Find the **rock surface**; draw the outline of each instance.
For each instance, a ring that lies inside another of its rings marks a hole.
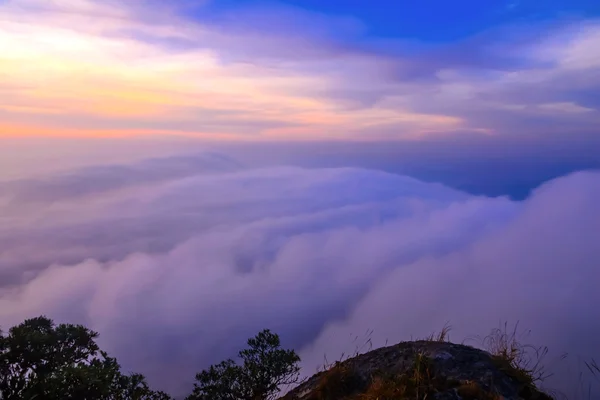
[[[377,349],[336,364],[328,370],[315,375],[285,395],[281,400],[390,400],[394,399],[481,400],[546,400],[552,398],[539,391],[526,376],[501,359],[481,350],[472,347],[445,342],[427,341],[414,341]]]

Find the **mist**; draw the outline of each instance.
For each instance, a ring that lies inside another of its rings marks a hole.
[[[5,329],[29,317],[45,314],[59,322],[83,323],[100,333],[100,344],[130,370],[146,374],[153,385],[176,394],[188,391],[195,372],[235,354],[248,338],[266,327],[280,334],[284,345],[295,348],[303,358],[304,373],[310,375],[322,364],[324,355],[333,360],[352,350],[352,338],[371,328],[374,346],[427,335],[451,322],[456,340],[484,335],[504,320],[531,330],[531,342],[549,346],[555,354],[567,352],[577,357],[599,358],[597,304],[600,221],[600,172],[576,172],[545,182],[522,200],[469,193],[443,184],[369,168],[274,166],[251,167],[231,156],[214,153],[146,160],[117,166],[76,168],[65,174],[8,181],[0,184],[0,325]],[[552,384],[562,387],[572,383],[558,380]]]

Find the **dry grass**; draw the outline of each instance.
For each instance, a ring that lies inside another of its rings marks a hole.
[[[450,324],[447,322],[440,331],[441,332],[436,333],[434,332],[429,336],[425,338],[426,341],[441,342],[449,342],[449,334],[452,328]]]
[[[326,361],[316,388],[306,400],[423,400],[433,398],[436,393],[453,389],[463,400],[500,400],[504,399],[493,388],[483,387],[475,381],[454,381],[445,379],[436,375],[433,364],[425,354],[420,353],[416,354],[412,366],[406,373],[399,375],[386,375],[379,373],[369,376],[364,376],[352,368],[350,363],[344,362],[351,358],[370,351],[372,347],[371,338],[372,331],[367,331],[362,337],[356,336],[352,342],[354,351],[342,355],[339,360],[331,364]],[[542,363],[549,352],[546,346],[538,347],[524,343],[530,331],[520,331],[518,322],[511,329],[505,322],[504,325],[492,330],[490,334],[481,340],[481,346],[491,354],[494,366],[520,384],[520,397],[527,399],[550,400],[558,397],[539,392],[538,384],[550,376]],[[434,342],[450,342],[449,335],[452,328],[447,322],[441,330],[433,333],[423,340]],[[583,365],[600,384],[600,365],[593,359]],[[591,395],[568,399],[570,400],[583,399],[592,400]]]
[[[444,378],[436,374],[436,372],[430,359],[422,353],[418,353],[415,357],[413,367],[405,374],[393,377],[384,378],[380,377],[375,377],[365,393],[359,396],[357,400],[395,400],[399,399],[414,400],[423,400],[435,398],[436,393],[442,392],[453,389],[465,400],[502,400],[502,397],[496,393],[488,391],[474,382],[461,382]]]
[[[326,371],[323,372],[316,387],[312,392],[310,396],[306,400],[339,400],[346,399],[365,388],[365,383],[357,373],[350,365],[338,362]]]
[[[367,353],[373,349],[372,338],[373,330],[369,329],[361,336],[355,335],[349,344],[354,347],[352,351],[346,352],[342,352],[339,358],[332,362],[329,361],[326,354],[324,354],[324,360],[323,365],[319,368],[317,368],[317,373],[329,370],[336,365],[351,358]]]
[[[362,377],[347,363],[337,363],[330,369],[324,372],[317,386],[312,392],[308,400],[395,400],[399,399],[414,400],[424,400],[433,398],[436,393],[452,389],[459,391],[465,400],[501,400],[496,394],[487,392],[482,388],[472,383],[464,383],[448,380],[436,374],[432,361],[422,353],[417,353],[412,366],[406,373],[398,375],[387,375],[377,374],[370,377],[366,380]]]
[[[425,354],[419,353],[415,357],[413,365],[405,374],[385,377],[379,376],[374,377],[371,383],[365,392],[358,397],[357,400],[384,400],[409,399],[422,400],[428,398],[436,392],[448,388],[447,381],[436,376],[431,360]]]
[[[594,381],[600,383],[600,366],[594,358],[589,361],[583,361],[584,370],[579,372],[578,386],[574,394],[570,400],[592,400],[597,397],[593,397],[592,390],[593,385]],[[584,373],[586,369],[590,373],[589,380],[584,379]]]
[[[385,379],[381,377],[375,377],[364,394],[359,395],[358,399],[363,400],[383,400],[405,398],[407,389],[405,385],[401,384],[398,380],[392,379]]]
[[[472,381],[468,381],[462,383],[456,390],[459,396],[464,400],[503,400],[502,396],[498,394],[493,392],[487,391],[483,388],[476,382]]]
[[[600,365],[593,359],[588,362],[584,362],[586,366],[591,373],[593,378],[599,382],[600,382]]]
[[[492,360],[496,367],[514,380],[520,384],[520,395],[525,398],[532,398],[532,393],[538,393],[540,390],[537,385],[552,375],[547,371],[543,363],[544,358],[548,355],[548,348],[544,346],[537,347],[529,344],[523,344],[523,339],[530,334],[530,331],[519,332],[517,322],[512,330],[508,330],[508,325],[506,322],[503,327],[493,329],[491,333],[483,339],[483,344],[486,349],[492,356]],[[548,395],[543,393],[541,399],[553,399]]]
[[[376,375],[363,378],[344,361],[351,357],[342,356],[339,361],[330,364],[326,361],[318,384],[308,400],[394,400],[399,399],[422,400],[431,398],[438,392],[454,388],[464,400],[499,400],[503,398],[495,392],[482,387],[475,382],[466,382],[450,381],[436,375],[432,362],[424,353],[417,353],[413,365],[405,374],[393,376]],[[524,398],[531,398],[528,394],[536,388],[535,383],[548,377],[541,363],[547,352],[547,348],[538,348],[521,344],[522,335],[518,332],[518,324],[510,331],[506,323],[503,328],[494,329],[483,341],[484,346],[491,354],[495,366],[521,384]],[[433,342],[449,342],[450,325],[446,323],[440,332],[434,333],[424,339]],[[352,357],[371,349],[371,331],[367,331],[361,345],[356,347]],[[598,364],[590,364],[589,368],[594,369]],[[357,336],[353,342],[359,341]]]
[[[530,386],[543,381],[551,375],[546,370],[542,363],[548,352],[548,348],[544,346],[538,347],[522,343],[523,337],[529,335],[530,331],[524,332],[518,332],[518,322],[511,331],[508,326],[506,322],[503,327],[499,328],[493,329],[491,333],[483,339],[483,344],[486,349],[492,356],[495,363],[498,368],[512,377],[522,384]]]

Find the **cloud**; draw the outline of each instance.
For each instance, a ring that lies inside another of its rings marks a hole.
[[[283,5],[235,7],[226,12],[212,13],[201,6],[194,19],[175,7],[148,1],[123,2],[11,0],[0,5],[0,43],[4,50],[2,93],[0,135],[5,137],[20,132],[31,135],[82,136],[181,134],[207,138],[267,140],[313,139],[390,139],[418,137],[425,134],[466,132],[529,135],[553,130],[567,135],[572,127],[593,132],[599,121],[597,97],[598,81],[597,50],[598,20],[580,20],[551,25],[507,26],[459,42],[434,45],[397,38],[385,39],[368,36],[368,28],[357,19],[316,13]],[[549,104],[569,104],[569,110],[588,109],[586,113],[567,112],[539,114],[539,107]]]
[[[439,257],[425,257],[381,277],[346,320],[332,323],[304,353],[305,364],[312,367],[322,361],[324,348],[331,359],[353,350],[349,333],[360,334],[367,328],[375,329],[371,338],[374,346],[382,346],[387,339],[423,337],[440,330],[445,321],[451,321],[453,328],[452,336],[454,340],[472,339],[467,344],[482,345],[473,335],[487,335],[486,327],[495,328],[503,321],[520,322],[522,329],[532,329],[531,336],[525,338],[535,344],[549,346],[552,354],[545,361],[558,376],[545,384],[557,388],[571,396],[577,388],[577,374],[584,368],[569,370],[579,358],[587,360],[600,354],[596,341],[600,325],[592,316],[597,299],[595,294],[600,272],[597,267],[598,250],[594,243],[600,224],[600,214],[594,200],[600,193],[599,173],[578,173],[546,183],[518,207],[519,211],[502,227],[456,251]],[[561,352],[569,352],[571,362],[555,362]],[[343,337],[349,338],[346,342],[339,340]]]
[[[0,196],[10,197],[10,201],[20,204],[31,202],[45,203],[63,200],[70,200],[125,188],[134,188],[158,182],[200,174],[238,170],[241,166],[236,161],[219,153],[205,152],[197,155],[162,157],[143,160],[136,164],[106,165],[95,165],[72,172],[45,178],[31,179],[21,179],[0,183]]]
[[[352,113],[318,93],[335,84],[331,76],[333,59],[319,55],[320,60],[326,59],[326,63],[305,59],[311,53],[330,53],[327,46],[292,33],[275,36],[268,33],[231,30],[187,20],[172,13],[153,12],[141,7],[121,8],[112,5],[109,15],[97,2],[86,1],[76,2],[77,7],[65,2],[54,10],[41,7],[22,8],[19,0],[14,0],[0,9],[8,61],[4,73],[19,90],[13,92],[2,107],[6,121],[19,123],[30,120],[34,112],[35,124],[89,130],[90,124],[107,132],[157,128],[165,131],[201,134],[217,137],[233,134],[248,138],[290,127],[304,127],[307,134],[316,129],[340,125],[368,126],[377,123],[401,122],[429,126],[457,122],[456,118],[421,114],[406,110],[361,110]],[[336,64],[347,61],[347,69],[356,70],[362,57],[340,52]],[[191,42],[193,46],[173,49],[172,40]],[[299,61],[290,58],[290,48],[296,54],[304,54]],[[39,68],[44,70],[43,82],[32,78],[40,75]],[[100,16],[94,25],[89,22],[92,14]],[[252,60],[242,56],[252,48]],[[271,65],[272,53],[281,65]],[[290,16],[282,15],[279,20],[293,21]],[[90,11],[81,12],[80,5]]]
[[[594,110],[589,108],[583,107],[573,103],[549,103],[547,104],[542,104],[538,106],[541,109],[548,111],[554,112],[573,113],[578,113],[594,111]]]
[[[267,326],[281,334],[285,344],[301,350],[308,373],[322,361],[323,352],[335,359],[349,334],[374,329],[376,345],[429,333],[451,319],[458,335],[484,334],[501,319],[520,320],[537,335],[533,338],[558,350],[599,357],[600,351],[593,339],[600,328],[593,320],[598,278],[596,237],[600,234],[600,176],[597,172],[577,173],[546,183],[525,201],[473,196],[438,184],[426,183],[404,176],[357,168],[311,169],[283,167],[169,175],[162,179],[144,180],[144,187],[114,186],[97,187],[85,201],[80,201],[80,180],[51,180],[47,185],[23,182],[36,187],[36,202],[0,203],[0,275],[0,324],[5,327],[43,312],[58,320],[84,323],[101,332],[101,345],[119,358],[125,368],[146,373],[154,384],[176,393],[185,391],[197,370],[233,355],[246,338]],[[154,161],[130,169],[154,171]],[[95,175],[97,170],[87,170],[73,176]],[[52,182],[61,182],[60,197]]]

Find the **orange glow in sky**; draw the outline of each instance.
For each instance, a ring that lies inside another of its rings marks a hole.
[[[535,121],[541,116],[550,122],[543,129],[553,129],[552,117],[564,122],[583,121],[591,127],[600,122],[598,111],[572,101],[523,104],[521,95],[507,96],[512,88],[546,85],[568,75],[599,68],[597,41],[600,37],[600,28],[593,24],[564,39],[546,40],[535,44],[526,56],[552,66],[548,68],[529,67],[518,70],[490,70],[474,71],[440,67],[429,80],[394,78],[399,68],[415,60],[398,58],[392,62],[384,56],[365,52],[330,49],[320,39],[261,33],[219,29],[182,16],[166,6],[143,7],[143,1],[121,2],[86,0],[9,0],[0,4],[0,136],[104,136],[119,137],[162,134],[196,136],[205,138],[254,140],[269,139],[366,139],[413,138],[428,132],[513,132],[517,123]]]
[[[174,15],[165,16],[159,23],[145,22],[136,9],[113,5],[109,8],[93,1],[57,1],[48,9],[48,2],[11,0],[0,6],[0,48],[2,52],[0,71],[1,115],[0,136],[122,136],[161,133],[196,135],[201,137],[254,139],[284,137],[306,138],[335,137],[379,125],[400,127],[411,131],[460,127],[461,119],[457,117],[416,112],[404,107],[373,106],[357,109],[327,96],[326,92],[335,90],[337,84],[327,68],[304,72],[301,64],[275,68],[256,63],[222,62],[218,46],[192,48],[185,51],[173,51],[170,47],[137,38],[147,32],[201,40],[207,28],[190,21],[183,23]]]

